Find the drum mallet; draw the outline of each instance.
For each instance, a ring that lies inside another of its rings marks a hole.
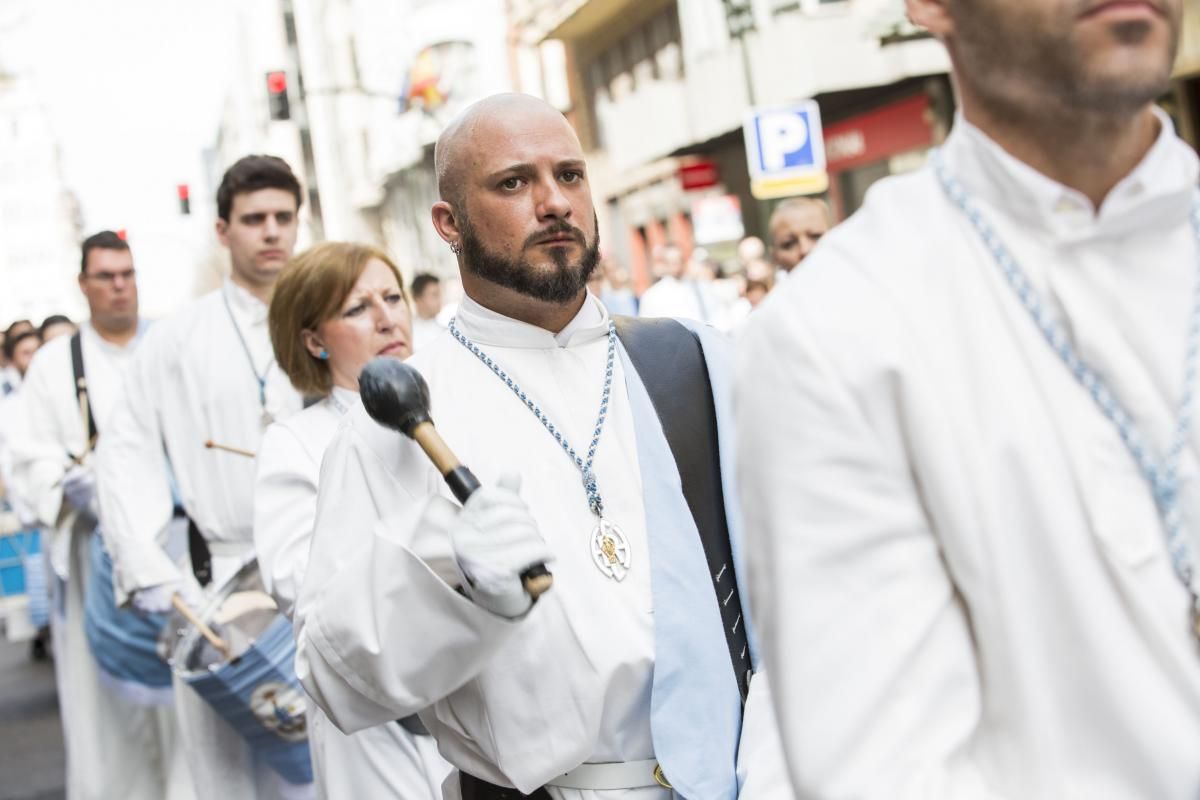
[[[379,424],[397,431],[414,440],[431,460],[459,502],[465,504],[470,495],[480,488],[480,482],[467,467],[463,466],[438,433],[429,415],[430,399],[428,385],[417,370],[392,357],[382,357],[371,360],[363,370],[359,378],[361,397],[366,411]],[[521,572],[522,582],[529,595],[535,599],[551,587],[554,578],[543,564],[536,564]]]
[[[178,594],[173,594],[172,599],[173,607],[191,624],[198,629],[199,633],[215,648],[227,658],[232,654],[229,645],[208,626]]]

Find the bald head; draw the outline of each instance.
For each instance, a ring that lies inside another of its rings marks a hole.
[[[457,206],[461,206],[465,185],[473,171],[482,165],[482,156],[500,141],[514,135],[519,136],[532,127],[549,124],[567,131],[578,147],[578,139],[563,114],[545,101],[530,95],[515,93],[504,93],[490,96],[468,106],[447,125],[436,142],[434,159],[440,199]]]
[[[771,257],[778,268],[789,271],[807,257],[819,240],[833,226],[829,206],[822,200],[802,197],[787,199],[779,205],[771,216],[768,227],[771,244]]]
[[[520,94],[500,94],[474,103],[448,125],[435,145],[435,167],[441,199],[431,208],[433,225],[458,257],[465,293],[488,308],[554,330],[560,314],[573,314],[585,295],[585,282],[600,258],[596,216],[587,175],[587,167],[577,135],[562,113],[540,99]],[[554,323],[539,316],[546,313]]]

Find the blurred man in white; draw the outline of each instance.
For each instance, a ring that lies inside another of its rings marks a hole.
[[[159,543],[159,534],[172,518],[173,493],[161,457],[165,448],[191,528],[189,542],[193,571],[200,584],[216,589],[252,556],[254,459],[234,452],[206,448],[206,441],[254,453],[269,422],[300,409],[301,398],[275,363],[267,328],[267,306],[276,278],[295,247],[302,190],[286,162],[271,156],[246,156],[226,171],[217,194],[219,239],[229,251],[233,271],[223,285],[150,329],[126,375],[123,396],[99,450],[99,496],[106,540],[115,562],[115,590],[119,600],[151,614],[170,610],[173,596],[186,585],[179,569]],[[256,761],[242,739],[191,690],[176,684],[176,702],[190,766],[198,795],[231,799],[301,795],[308,789],[291,786]]]
[[[34,508],[39,526],[54,533],[49,548],[54,569],[65,587],[65,596],[54,605],[63,607],[64,617],[52,613],[56,670],[67,754],[67,791],[70,798],[176,798],[193,796],[185,762],[176,757],[174,716],[169,705],[137,704],[102,678],[84,632],[85,594],[90,571],[89,549],[98,523],[90,430],[106,431],[119,396],[121,380],[144,330],[138,316],[138,294],[130,247],[112,231],[103,231],[84,240],[79,284],[89,306],[90,318],[78,331],[78,345],[71,336],[59,337],[42,348],[26,374],[21,393],[25,424],[14,434],[15,480]],[[82,398],[77,391],[73,352],[78,347],[85,384]]]
[[[657,247],[653,254],[654,270],[660,279],[642,295],[639,306],[639,314],[644,317],[669,317],[686,319],[711,324],[719,324],[723,319],[723,305],[712,289],[711,281],[701,281],[688,274],[688,264],[679,248],[670,244]]]
[[[411,286],[414,314],[412,321],[413,348],[425,346],[445,330],[445,326],[437,320],[442,309],[443,301],[441,282],[436,276],[428,273],[419,273],[413,278]]]
[[[1200,657],[1195,627],[1200,508],[1197,433],[1178,417],[1190,413],[1198,315],[1197,157],[1153,102],[1169,89],[1184,0],[907,0],[909,16],[947,44],[963,112],[929,168],[873,186],[861,211],[833,232],[752,320],[741,347],[738,407],[741,483],[751,545],[753,607],[761,623],[792,777],[802,797],[905,800],[1058,798],[1192,800],[1200,795]]]

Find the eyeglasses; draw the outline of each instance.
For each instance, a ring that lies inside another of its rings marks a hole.
[[[89,280],[93,280],[103,284],[113,284],[119,278],[126,282],[133,282],[135,275],[135,269],[130,269],[118,272],[102,271],[85,275],[84,277]]]

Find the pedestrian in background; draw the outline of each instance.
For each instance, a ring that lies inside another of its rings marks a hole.
[[[413,303],[412,334],[414,348],[426,345],[446,329],[438,319],[443,307],[443,301],[441,281],[434,275],[427,273],[418,273],[413,279],[411,285],[411,294]]]

